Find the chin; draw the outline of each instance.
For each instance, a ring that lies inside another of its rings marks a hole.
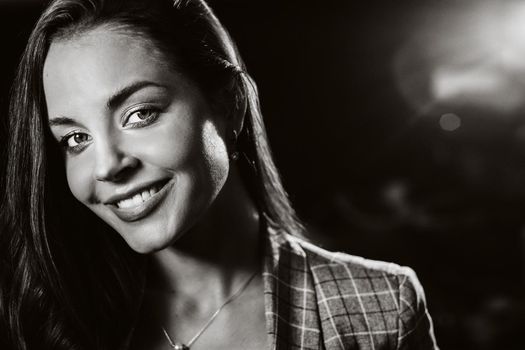
[[[159,228],[150,228],[138,227],[134,230],[126,229],[118,231],[131,249],[140,254],[147,254],[156,252],[169,246],[176,240],[179,235],[175,230],[171,230],[168,232]]]
[[[156,252],[161,250],[167,247],[171,244],[171,240],[163,239],[151,239],[154,237],[149,236],[147,237],[138,237],[131,239],[129,238],[125,239],[129,247],[136,252],[140,254],[148,254]]]

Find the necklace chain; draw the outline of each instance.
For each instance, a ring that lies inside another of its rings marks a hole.
[[[206,330],[213,322],[223,309],[227,305],[241,295],[248,286],[255,276],[256,276],[257,272],[254,272],[248,280],[233,294],[228,297],[222,305],[218,308],[204,325],[194,336],[186,345],[181,343],[174,343],[173,341],[164,327],[162,329],[171,347],[172,348],[178,350],[189,349],[193,344]]]

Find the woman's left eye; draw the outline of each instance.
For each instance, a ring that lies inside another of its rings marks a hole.
[[[129,114],[124,124],[126,126],[134,127],[147,125],[153,122],[157,118],[159,114],[158,110],[151,108],[147,108],[143,109],[137,110]]]

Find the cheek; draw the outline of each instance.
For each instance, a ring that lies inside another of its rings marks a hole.
[[[202,149],[205,166],[209,169],[210,179],[218,185],[223,185],[229,169],[229,158],[227,148],[225,143],[219,135],[219,133],[215,125],[211,121],[206,121],[203,126],[202,139]]]
[[[147,163],[178,173],[185,172],[198,173],[199,178],[217,179],[222,177],[227,173],[229,161],[226,145],[215,123],[208,119],[198,121],[192,120],[193,116],[189,115],[176,121],[154,130],[150,133],[144,134],[140,140],[135,139],[130,146],[135,148],[134,153]]]
[[[200,128],[197,122],[185,111],[179,112],[177,110],[165,116],[166,122],[162,123],[150,129],[140,133],[136,133],[133,137],[129,139],[129,143],[126,147],[143,162],[162,168],[174,171],[180,171],[188,164],[195,160],[195,155],[199,153],[199,142],[197,142],[200,132]]]
[[[182,227],[189,227],[201,217],[215,200],[223,187],[227,179],[229,170],[229,159],[227,149],[214,124],[210,122],[205,122],[201,131],[196,140],[198,153],[187,163],[186,171],[181,172],[180,180],[177,185],[178,194],[180,195],[178,205],[173,206],[179,210],[179,215],[176,216],[178,223]]]
[[[92,185],[90,179],[90,175],[88,171],[85,171],[85,167],[77,162],[73,162],[69,161],[66,165],[66,175],[69,188],[73,195],[76,199],[84,204],[89,204],[89,200],[92,193],[91,189]]]
[[[158,137],[153,145],[147,146],[153,148],[149,154],[155,157],[156,164],[166,168],[179,178],[178,184],[176,185],[179,195],[192,203],[194,207],[206,206],[215,198],[225,182],[229,171],[229,159],[226,145],[216,125],[210,120],[204,120],[200,125],[189,128],[180,129],[167,137]]]

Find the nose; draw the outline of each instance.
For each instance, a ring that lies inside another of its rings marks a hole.
[[[129,154],[115,142],[107,142],[98,145],[96,152],[96,157],[95,176],[96,180],[103,182],[116,182],[121,181],[132,173],[139,166],[139,160],[135,157]]]

